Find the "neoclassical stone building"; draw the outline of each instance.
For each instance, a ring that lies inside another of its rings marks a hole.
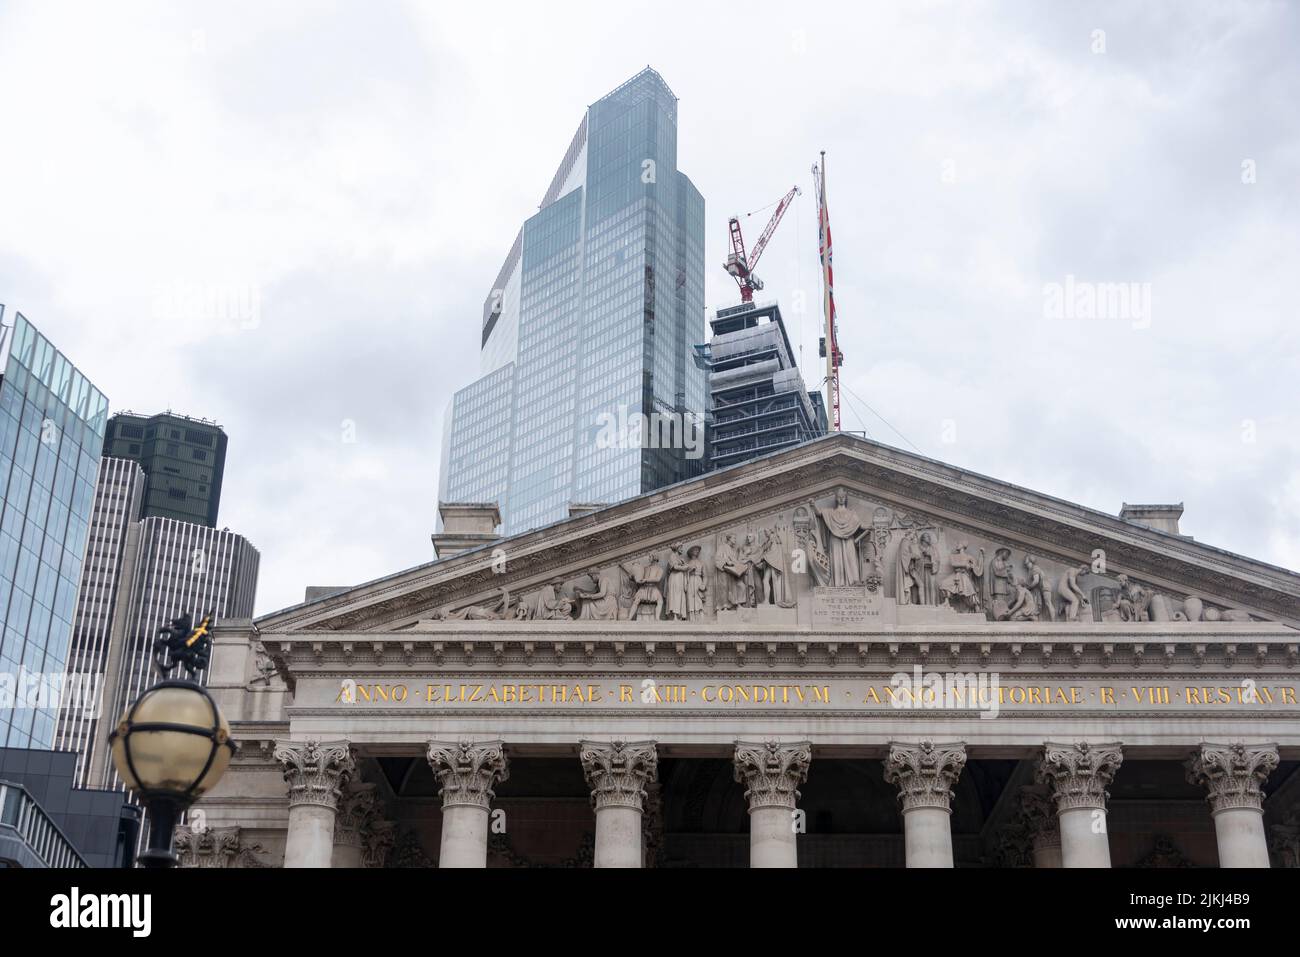
[[[1178,533],[1179,506],[1127,506],[1117,518],[850,436],[836,435],[613,506],[580,508],[565,522],[497,541],[492,504],[446,505],[437,561],[260,618],[217,628],[211,683],[241,749],[218,788],[196,807],[209,834],[183,834],[188,863],[206,866],[377,867],[703,866],[1136,867],[1296,866],[1300,851],[1300,575],[1213,548]]]

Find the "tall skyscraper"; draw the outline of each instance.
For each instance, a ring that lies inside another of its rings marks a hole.
[[[78,694],[68,699],[60,711],[55,748],[78,752],[74,779],[77,786],[86,787],[89,749],[103,704],[102,691],[115,614],[122,592],[122,570],[132,532],[140,516],[146,481],[145,473],[137,462],[119,458],[104,458],[101,463],[73,626],[72,640],[67,660],[67,679],[79,681]]]
[[[0,523],[0,673],[44,682],[64,672],[107,415],[108,400],[19,312],[9,324],[0,305],[0,484],[3,512]],[[47,749],[53,746],[58,708],[46,693],[0,708],[0,746]],[[9,694],[25,692],[23,680]]]
[[[129,703],[159,678],[152,668],[152,644],[159,631],[180,615],[189,613],[195,623],[210,611],[218,618],[252,618],[260,558],[258,551],[244,537],[228,530],[154,516],[130,523],[121,542],[112,612],[106,643],[103,636],[104,622],[85,596],[79,609],[77,644],[74,652],[102,675],[102,704],[89,715],[80,707],[65,708],[59,722],[59,749],[79,752],[76,785],[93,788],[120,788],[120,782],[108,757],[107,734]],[[116,546],[108,544],[102,564],[94,561],[96,581],[83,581],[83,596],[91,595],[113,577],[106,555]],[[97,502],[115,513],[126,493],[102,490]]]
[[[496,502],[507,535],[565,518],[572,503],[613,503],[699,474],[704,469],[703,417],[707,407],[706,374],[691,361],[693,346],[704,338],[704,199],[677,166],[677,99],[656,71],[646,69],[589,107],[536,213],[523,226],[483,306],[479,380],[455,393],[445,417],[438,499],[443,502]]]
[[[134,460],[140,464],[148,478],[142,515],[162,517],[216,527],[228,437],[217,423],[168,412],[147,417],[124,411],[114,415],[108,420],[103,451],[103,456]]]

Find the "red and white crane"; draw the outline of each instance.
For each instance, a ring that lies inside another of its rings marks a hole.
[[[732,250],[724,264],[724,268],[736,281],[740,289],[742,302],[748,303],[753,301],[753,292],[763,288],[763,284],[753,271],[766,246],[785,212],[795,197],[802,192],[796,185],[779,201],[773,214],[753,248],[751,253],[747,256],[738,216],[732,216],[729,221],[729,230]]]

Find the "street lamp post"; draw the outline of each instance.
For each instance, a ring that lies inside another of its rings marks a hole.
[[[125,785],[136,793],[148,811],[149,829],[147,847],[138,857],[139,866],[154,868],[174,867],[178,861],[172,847],[174,828],[186,809],[221,778],[235,750],[228,724],[211,695],[193,678],[207,666],[210,652],[211,613],[195,629],[186,613],[160,632],[153,646],[154,664],[164,679],[144,692],[128,708],[109,737],[112,759]],[[179,666],[184,668],[187,678],[171,678],[168,674]]]

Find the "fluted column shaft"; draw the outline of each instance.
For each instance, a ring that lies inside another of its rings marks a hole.
[[[1122,749],[1118,743],[1092,744],[1084,742],[1072,744],[1045,744],[1043,760],[1038,769],[1038,781],[1048,783],[1057,812],[1061,849],[1061,867],[1111,867],[1107,821],[1108,788],[1122,762]]]
[[[283,741],[277,743],[273,756],[282,764],[288,791],[289,817],[285,848],[284,864],[286,868],[329,868],[332,863],[335,821],[341,795],[355,770],[355,759],[348,742],[297,742]]]
[[[501,741],[477,742],[449,742],[429,741],[426,757],[439,782],[442,801],[442,825],[438,868],[486,868],[490,808],[495,784],[508,779],[508,764]]]
[[[750,817],[750,867],[755,868],[792,868],[798,866],[797,847],[797,818],[798,786],[806,780],[811,759],[811,743],[806,741],[788,744],[774,742],[756,743],[737,742],[734,761],[736,782],[745,784]]]
[[[1220,867],[1266,868],[1270,866],[1268,843],[1263,820],[1263,783],[1280,762],[1277,745],[1212,744],[1204,742],[1186,763],[1188,782],[1206,787],[1215,827]]]
[[[891,743],[885,766],[885,780],[899,787],[899,798],[904,822],[906,866],[910,868],[952,868],[954,861],[950,823],[952,790],[967,760],[964,743],[938,744],[922,742],[918,744]]]
[[[591,788],[596,820],[594,867],[639,868],[644,864],[642,822],[646,799],[646,787],[657,780],[657,749],[654,741],[626,742],[605,742],[581,741],[580,758],[588,784]]]

